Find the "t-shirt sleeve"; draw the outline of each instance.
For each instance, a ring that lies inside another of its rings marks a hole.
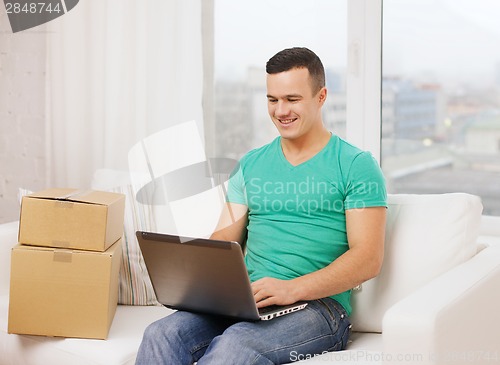
[[[245,189],[245,185],[242,166],[241,168],[241,161],[235,168],[231,174],[228,183],[226,199],[226,202],[248,205]]]
[[[370,153],[365,151],[358,154],[353,161],[349,170],[346,189],[346,195],[344,204],[346,209],[359,209],[369,207],[373,207],[382,206],[387,207],[387,197],[385,179],[381,170],[377,162]]]

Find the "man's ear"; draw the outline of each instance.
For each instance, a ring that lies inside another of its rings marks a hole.
[[[318,95],[318,101],[323,105],[327,98],[327,91],[326,87],[322,87],[319,92]]]

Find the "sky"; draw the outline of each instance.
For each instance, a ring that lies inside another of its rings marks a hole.
[[[434,81],[453,81],[480,84],[491,82],[500,66],[500,0],[384,0],[383,21],[383,69],[385,74],[424,78]],[[247,2],[228,0],[216,0],[215,29],[216,79],[244,77],[247,65],[263,67],[268,58],[283,48],[296,45],[309,47],[318,54],[327,68],[340,69],[345,68],[347,56],[347,0],[254,0]]]

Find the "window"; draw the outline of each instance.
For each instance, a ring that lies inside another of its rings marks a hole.
[[[246,152],[271,141],[278,134],[267,113],[267,106],[265,84],[265,64],[270,57],[282,49],[295,46],[305,46],[317,53],[324,63],[327,78],[328,98],[324,108],[324,121],[328,129],[341,136],[345,136],[346,110],[345,72],[347,60],[347,0],[278,0],[274,1],[256,0],[249,2],[241,2],[229,0],[215,0],[214,17],[214,60],[215,154],[220,157],[238,158]]]
[[[264,65],[268,58],[281,48],[298,45],[310,47],[323,59],[328,73],[329,103],[325,110],[325,121],[330,129],[361,148],[371,151],[380,162],[386,176],[390,193],[427,193],[466,192],[478,195],[483,199],[484,215],[500,215],[500,47],[500,24],[497,20],[500,15],[500,3],[494,0],[388,0],[312,1],[256,1],[245,3],[226,0],[215,0],[215,133],[216,156],[237,158],[250,149],[267,142],[276,135],[266,110]]]
[[[383,62],[382,85],[382,166],[388,182],[389,193],[425,193],[468,192],[482,197],[484,208],[483,215],[500,215],[500,72],[500,21],[500,3],[495,1],[475,0],[448,1],[444,0],[383,0]]]

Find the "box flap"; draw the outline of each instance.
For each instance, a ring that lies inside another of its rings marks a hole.
[[[60,200],[93,204],[104,205],[110,205],[117,201],[124,198],[124,195],[119,193],[107,192],[92,190],[86,190],[62,188],[52,188],[28,195],[28,197],[47,199]]]
[[[103,255],[111,257],[121,253],[121,239],[116,242],[105,251],[94,251],[74,249],[70,249],[54,247],[36,246],[27,245],[18,243],[12,247],[12,251],[19,250],[31,251],[38,252],[42,252],[65,253],[73,255],[90,255],[103,256]]]
[[[100,191],[94,190],[87,190],[77,194],[70,196],[67,200],[78,202],[92,203],[95,204],[110,205],[120,200],[125,198],[124,194],[109,192]]]

